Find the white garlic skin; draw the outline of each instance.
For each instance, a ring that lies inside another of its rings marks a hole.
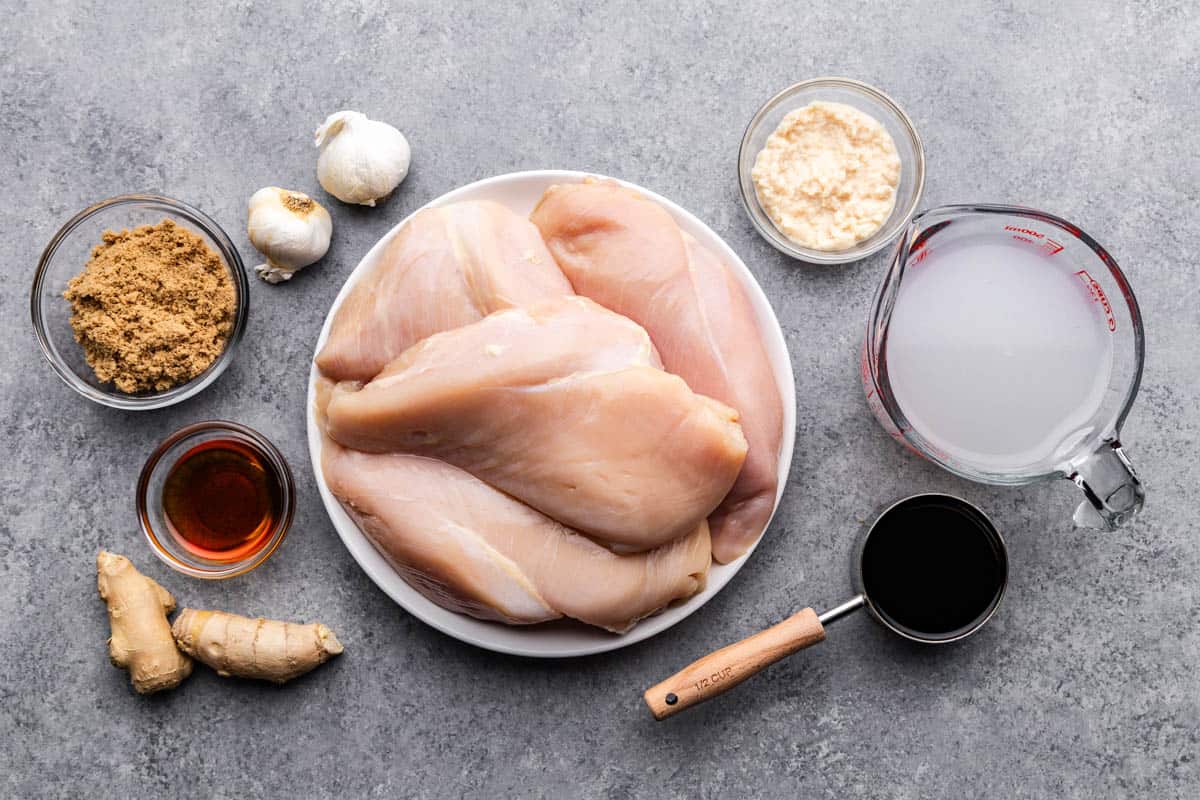
[[[407,177],[411,159],[411,151],[408,141],[399,130],[383,122],[368,119],[364,114],[353,111],[340,111],[330,115],[315,133],[315,145],[321,148],[317,169],[318,180],[325,190],[342,202],[371,206],[391,193]]]
[[[248,204],[248,235],[253,245],[267,258],[267,263],[255,266],[255,272],[268,283],[274,284],[291,279],[294,273],[322,258],[329,249],[332,230],[332,220],[326,209],[304,193],[273,187],[265,187],[252,194]]]

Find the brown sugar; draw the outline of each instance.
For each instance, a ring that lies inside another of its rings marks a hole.
[[[82,272],[69,281],[64,297],[72,304],[71,326],[88,362],[99,380],[113,383],[121,392],[163,391],[194,378],[208,368],[222,352],[234,325],[235,293],[231,276],[223,261],[199,235],[167,219],[158,224],[117,232],[106,230]]]

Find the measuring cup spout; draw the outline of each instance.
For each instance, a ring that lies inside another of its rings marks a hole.
[[[1142,485],[1118,440],[1110,439],[1103,442],[1069,477],[1085,494],[1086,500],[1079,505],[1074,516],[1076,526],[1103,530],[1114,530],[1132,519],[1142,509],[1145,494]]]

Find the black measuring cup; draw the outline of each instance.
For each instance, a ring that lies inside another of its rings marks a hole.
[[[919,494],[889,505],[864,532],[855,550],[852,578],[857,594],[852,599],[819,615],[808,607],[776,625],[704,657],[644,693],[644,700],[658,720],[723,693],[775,662],[824,639],[826,626],[864,607],[883,626],[899,636],[923,644],[942,644],[960,640],[978,630],[996,613],[1007,583],[1008,561],[1004,541],[991,521],[978,508],[959,498],[942,494]]]

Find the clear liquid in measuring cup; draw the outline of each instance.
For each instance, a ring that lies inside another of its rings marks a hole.
[[[1076,442],[1093,431],[1112,369],[1113,341],[1102,307],[1093,301],[1087,279],[1064,254],[1052,255],[1000,233],[939,243],[919,261],[909,263],[899,288],[888,330],[885,358],[891,387],[897,403],[914,429],[945,456],[995,474],[1028,475],[1052,471]]]

